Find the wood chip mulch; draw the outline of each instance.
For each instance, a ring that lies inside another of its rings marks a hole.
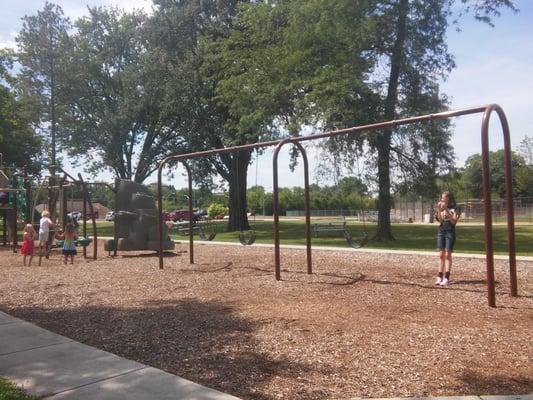
[[[357,252],[313,251],[314,275],[306,275],[305,251],[282,249],[282,282],[274,279],[273,249],[248,246],[195,246],[196,263],[190,266],[187,244],[178,245],[178,255],[165,257],[165,270],[159,270],[156,257],[136,253],[111,259],[101,248],[98,261],[77,258],[74,265],[64,265],[56,252],[40,266],[23,267],[21,256],[0,247],[0,310],[81,342],[166,371],[244,399],[347,399],[355,397],[390,397],[533,393],[533,262],[518,262],[519,298],[510,297],[508,263],[496,260],[497,308],[487,306],[485,263],[483,259],[455,258],[451,286],[444,288],[434,285],[438,257]]]

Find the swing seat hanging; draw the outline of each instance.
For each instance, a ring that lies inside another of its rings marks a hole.
[[[203,241],[211,241],[215,238],[217,233],[214,231],[207,235],[203,228],[200,228],[199,231],[199,238]]]
[[[248,238],[246,237],[247,235],[245,231],[240,231],[239,234],[239,240],[242,245],[252,245],[254,244],[256,240],[256,236],[255,231],[251,231],[251,235]]]
[[[197,226],[199,238],[203,241],[211,241],[215,238],[217,234],[215,225],[211,220],[210,220],[199,222]]]
[[[346,228],[344,231],[344,236],[349,246],[355,249],[361,248],[367,244],[368,240],[368,234],[366,231],[363,233],[363,237],[360,241],[356,242],[352,237],[351,233]]]

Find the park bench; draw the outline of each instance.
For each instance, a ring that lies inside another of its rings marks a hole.
[[[313,233],[315,237],[319,237],[319,233],[323,233],[340,232],[345,233],[347,230],[345,217],[339,217],[339,218],[324,220],[313,224]]]
[[[368,235],[365,228],[362,238],[358,241],[355,241],[352,236],[347,226],[346,221],[344,217],[341,217],[333,219],[322,220],[313,224],[313,233],[315,237],[318,237],[319,233],[341,233],[346,240],[349,246],[353,248],[358,248],[362,247],[367,244],[368,239]]]
[[[210,221],[205,221],[201,222],[193,222],[193,234],[198,234],[201,240],[208,241],[213,240],[216,235],[215,225]],[[173,230],[178,234],[185,236],[189,235],[189,221],[184,221],[180,222],[173,222],[167,223],[167,225],[171,231]]]

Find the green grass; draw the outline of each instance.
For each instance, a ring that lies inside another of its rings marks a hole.
[[[17,387],[6,380],[0,377],[0,400],[34,400],[38,398],[31,396],[25,394],[22,390],[17,388]]]
[[[405,224],[393,224],[392,229],[396,240],[392,242],[381,243],[369,242],[365,247],[372,248],[407,250],[435,251],[436,247],[436,239],[437,225]],[[457,240],[454,251],[468,253],[484,253],[484,229],[482,225],[459,225],[457,227]],[[305,220],[286,221],[280,221],[280,238],[282,244],[305,245]],[[517,254],[533,256],[533,224],[520,224],[515,226],[516,246]],[[494,249],[496,254],[507,254],[507,226],[498,224],[493,226]],[[255,230],[257,238],[256,243],[273,243],[273,221],[256,221]],[[339,234],[321,234],[319,238],[312,237],[313,246],[336,246],[340,247],[347,246],[345,239]],[[238,232],[224,233],[226,222],[218,222],[216,241],[238,242]],[[113,223],[101,221],[97,224],[98,236],[113,236]],[[355,241],[359,241],[363,236],[363,225],[359,223],[348,221],[349,228]],[[370,238],[375,234],[376,224],[367,222],[366,229]],[[174,239],[185,241],[184,235],[173,235]],[[92,225],[88,224],[88,236],[92,236]]]
[[[98,222],[97,223],[97,233],[99,237],[113,237],[114,233],[114,223],[112,222],[104,221],[100,221]],[[91,224],[88,220],[87,227],[87,236],[90,237],[93,235],[92,222]],[[79,234],[81,235],[83,231],[82,229],[82,225],[80,222],[79,230]]]
[[[381,243],[369,242],[365,247],[372,248],[407,250],[435,251],[436,247],[436,241],[437,225],[403,224],[393,224],[392,229],[396,240],[392,242]],[[482,225],[457,225],[457,240],[454,251],[468,253],[484,253],[484,229]],[[280,221],[280,239],[282,244],[305,245],[305,221]],[[515,230],[517,255],[533,255],[533,225],[516,225]],[[496,254],[507,254],[507,228],[503,225],[493,225],[493,233],[494,249]],[[255,224],[255,231],[257,238],[256,243],[273,243],[273,223],[269,221],[262,221]],[[313,246],[336,246],[340,247],[347,246],[346,242],[340,233],[336,234],[331,233],[327,235],[321,234],[318,238],[312,237]],[[229,241],[238,242],[238,234],[234,232],[223,232],[225,224],[221,224],[218,228],[218,232],[215,241]],[[348,222],[350,231],[355,241],[359,241],[363,237],[364,231],[362,224]],[[376,224],[366,224],[366,230],[370,238],[376,233]],[[172,236],[176,239],[185,240],[185,236]]]

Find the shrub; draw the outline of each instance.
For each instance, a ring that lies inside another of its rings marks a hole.
[[[217,217],[226,215],[228,213],[229,209],[223,205],[218,203],[212,203],[208,208],[207,210],[209,218],[215,218]]]

